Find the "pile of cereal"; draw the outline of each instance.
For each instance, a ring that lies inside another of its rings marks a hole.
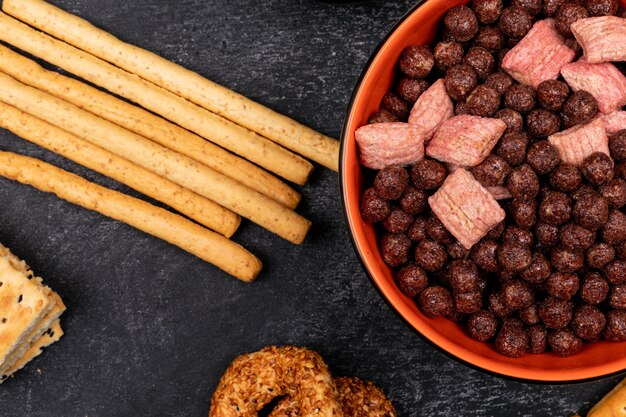
[[[578,352],[586,341],[626,341],[626,180],[626,69],[620,61],[626,61],[626,14],[615,0],[514,0],[508,5],[499,0],[475,0],[469,6],[454,6],[445,14],[440,40],[431,46],[411,45],[404,50],[397,64],[402,75],[383,99],[379,110],[355,134],[363,167],[373,183],[361,195],[362,219],[378,225],[382,258],[395,272],[397,285],[404,294],[415,299],[424,315],[432,318],[442,316],[464,324],[471,338],[493,342],[498,353],[512,357],[549,351],[565,357]]]

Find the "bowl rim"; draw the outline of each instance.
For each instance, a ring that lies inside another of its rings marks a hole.
[[[378,293],[391,309],[404,323],[408,327],[431,346],[457,362],[476,370],[494,376],[514,381],[542,385],[572,385],[611,378],[626,372],[626,367],[605,373],[594,374],[592,371],[588,377],[561,379],[544,379],[519,376],[493,370],[465,359],[447,350],[425,335],[405,317],[386,295],[368,267],[353,230],[354,226],[346,205],[345,161],[346,145],[347,139],[349,135],[348,126],[354,108],[355,102],[367,74],[372,64],[389,40],[403,23],[423,6],[434,0],[421,0],[411,7],[389,30],[372,51],[370,56],[359,76],[349,100],[342,124],[340,139],[338,183],[342,213],[352,246],[363,269]]]

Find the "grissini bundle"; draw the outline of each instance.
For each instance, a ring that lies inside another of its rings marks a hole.
[[[32,186],[43,192],[53,193],[62,199],[130,225],[149,234],[164,240],[216,266],[243,281],[250,282],[257,276],[263,266],[257,258],[242,247],[224,237],[173,213],[140,200],[90,182],[78,176],[38,160],[8,152],[0,152],[0,176]]]
[[[211,201],[153,173],[46,122],[0,101],[0,126],[25,139],[128,186],[158,201],[164,203],[188,217],[229,238],[237,229],[241,220],[239,216]]]
[[[271,199],[237,182],[190,158],[175,152],[53,96],[21,83],[0,71],[0,100],[90,142],[188,189],[202,195],[290,241],[297,244],[303,241],[310,227],[311,223],[300,215]]]
[[[140,108],[74,79],[43,68],[35,62],[0,44],[0,70],[18,80],[71,103],[94,114],[200,162],[275,200],[289,208],[295,208],[300,200],[300,195],[285,183],[262,169],[244,159],[240,158],[183,128]]]
[[[280,146],[244,128],[218,116],[170,92],[74,47],[27,26],[4,13],[0,13],[0,39],[93,83],[138,104],[147,109],[269,170],[284,178],[299,184],[305,184],[313,168],[308,161]]]
[[[80,18],[41,0],[5,0],[2,7],[5,12],[49,34],[156,84],[236,123],[260,134],[294,151],[335,171],[338,171],[339,142],[298,123],[293,120],[207,79],[198,74],[146,50],[126,43]]]

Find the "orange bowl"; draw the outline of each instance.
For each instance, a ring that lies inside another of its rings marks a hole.
[[[382,97],[389,89],[394,79],[397,60],[405,47],[411,44],[426,44],[434,40],[442,17],[449,8],[461,4],[467,4],[467,0],[428,0],[412,10],[397,24],[375,52],[366,67],[354,92],[343,127],[340,161],[340,188],[345,216],[355,249],[366,270],[383,296],[400,315],[418,332],[435,345],[456,358],[472,366],[504,376],[520,379],[545,382],[581,381],[606,376],[626,369],[626,343],[615,343],[601,342],[585,345],[581,352],[571,357],[562,358],[550,353],[535,355],[527,354],[517,360],[497,354],[492,345],[472,340],[458,324],[443,318],[430,319],[422,314],[412,299],[403,295],[394,283],[392,271],[382,260],[374,227],[363,220],[359,208],[360,194],[364,187],[364,180],[360,165],[354,133],[357,128],[366,124],[370,115],[378,110]],[[626,0],[621,0],[622,5],[626,7]]]

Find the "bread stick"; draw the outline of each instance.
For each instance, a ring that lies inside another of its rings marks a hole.
[[[598,403],[591,409],[587,415],[587,417],[626,417],[626,379],[621,382]]]
[[[339,142],[298,123],[291,119],[203,77],[198,74],[146,50],[126,43],[103,30],[93,26],[89,22],[41,0],[5,0],[2,7],[5,12],[49,34],[156,84],[236,123],[260,134],[291,150],[335,171],[338,171]]]
[[[32,186],[41,191],[56,194],[59,198],[125,223],[156,237],[164,240],[216,266],[243,281],[250,282],[258,275],[262,266],[261,262],[244,248],[222,236],[179,216],[140,200],[90,182],[78,176],[38,160],[8,152],[0,152],[0,176]]]
[[[166,90],[106,62],[94,56],[27,26],[4,13],[0,13],[0,39],[93,83],[138,104],[147,109],[249,160],[286,179],[299,184],[305,184],[313,168],[309,162],[271,141],[214,114]]]
[[[240,217],[231,211],[174,183],[69,133],[3,102],[0,101],[0,126],[27,140],[128,186],[158,201],[164,203],[188,217],[229,238],[236,231],[240,223]]]
[[[262,169],[244,159],[240,158],[183,128],[140,108],[90,86],[82,82],[43,68],[35,62],[0,44],[0,70],[16,79],[64,100],[105,119],[198,161],[279,202],[289,208],[295,208],[300,200],[300,195],[285,183]]]
[[[310,222],[293,211],[271,199],[237,182],[190,158],[175,152],[53,96],[23,84],[0,71],[0,100],[21,110],[54,125],[136,164],[215,202],[254,222],[288,240],[297,244],[303,241],[310,227]]]

